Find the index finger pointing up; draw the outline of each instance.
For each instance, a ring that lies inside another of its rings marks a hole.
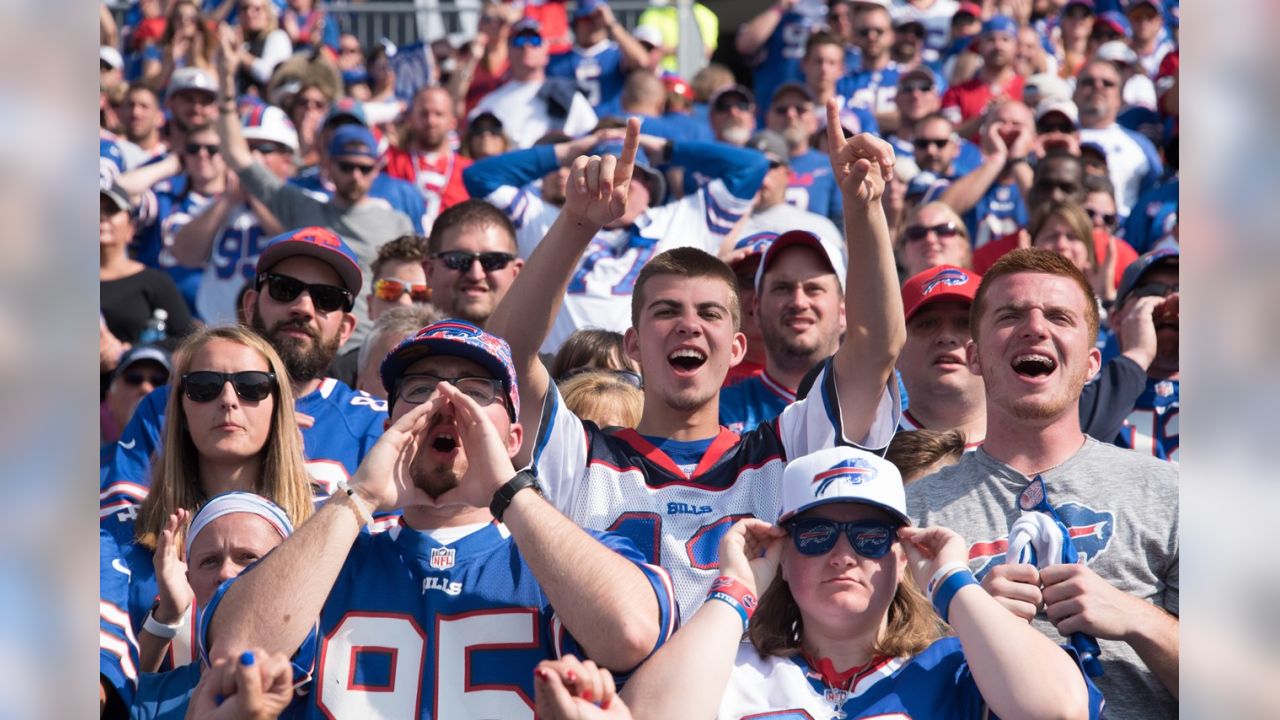
[[[834,161],[837,157],[845,144],[843,129],[839,117],[839,109],[835,97],[828,99],[826,104],[827,124],[826,128],[828,143],[828,150],[830,158]]]
[[[622,153],[614,173],[614,187],[622,187],[632,178],[638,148],[641,122],[639,118],[632,117],[627,120],[626,134],[624,138]]]

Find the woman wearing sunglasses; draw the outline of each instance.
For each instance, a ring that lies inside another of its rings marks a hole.
[[[303,464],[301,437],[293,412],[294,400],[282,360],[265,340],[243,326],[219,326],[196,332],[179,348],[174,365],[175,392],[169,395],[162,441],[153,465],[151,487],[135,521],[121,521],[114,512],[102,524],[117,540],[130,575],[128,612],[142,652],[141,670],[155,671],[167,656],[174,667],[191,661],[191,594],[185,587],[183,560],[176,550],[186,529],[186,521],[211,498],[230,491],[254,492],[278,504],[296,527],[313,511],[313,491]]]
[[[930,268],[942,265],[952,265],[964,268],[972,268],[972,250],[967,229],[962,219],[951,207],[941,202],[930,202],[914,209],[909,215],[899,236],[896,253],[899,266],[904,270],[903,278],[909,278]]]
[[[848,447],[835,447],[791,461],[783,474],[782,510],[776,526],[757,519],[740,520],[719,543],[721,573],[702,608],[628,682],[623,693],[635,718],[732,718],[772,716],[826,718],[883,717],[985,717],[987,711],[1002,718],[1095,717],[1103,700],[1071,656],[987,595],[968,569],[966,541],[945,527],[916,528],[909,525],[901,479],[896,467],[876,455]],[[943,637],[939,617],[955,634]]]

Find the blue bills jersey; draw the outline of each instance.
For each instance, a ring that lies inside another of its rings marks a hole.
[[[1148,378],[1147,387],[1126,419],[1115,444],[1124,447],[1165,460],[1179,461],[1179,380],[1160,380]]]
[[[789,204],[829,218],[837,227],[843,227],[842,198],[827,155],[817,150],[810,150],[801,155],[790,159],[790,174],[784,200]]]
[[[339,481],[347,480],[357,469],[364,456],[381,436],[387,415],[385,402],[328,377],[319,388],[296,401],[296,410],[315,418],[314,426],[302,429],[307,470],[319,500],[327,498]],[[104,521],[118,514],[117,521],[131,519],[147,493],[151,477],[151,456],[159,444],[170,386],[164,386],[151,393],[141,401],[117,444],[100,491],[100,518]]]
[[[550,58],[546,71],[548,77],[563,77],[574,81],[578,89],[595,110],[603,105],[615,103],[620,97],[625,78],[622,66],[623,56],[616,42],[607,39],[589,48],[574,47],[568,52],[555,55]]]
[[[148,266],[166,271],[173,279],[189,308],[195,308],[203,269],[186,267],[179,264],[172,251],[174,238],[185,225],[204,211],[217,198],[188,190],[184,181],[179,191],[149,190],[142,194],[139,206],[139,225],[129,251],[132,257]]]
[[[1016,233],[1028,225],[1028,212],[1021,192],[1016,184],[997,184],[992,185],[971,209],[962,215],[968,229],[973,247],[979,248],[991,241],[1000,239]]]
[[[533,718],[533,670],[539,661],[582,651],[562,624],[505,526],[494,523],[449,544],[439,544],[428,534],[399,525],[382,534],[358,536],[320,613],[318,626],[302,645],[302,655],[314,652],[314,686],[291,707],[307,718],[381,717],[450,720],[457,718],[499,718],[517,720]],[[666,572],[648,563],[628,540],[611,533],[591,533],[598,541],[636,564],[648,579],[661,609],[659,645],[675,630],[677,612]],[[230,582],[224,583],[201,618],[202,653],[207,647],[207,629]]]
[[[731,431],[740,435],[777,416],[788,405],[795,401],[795,392],[771,377],[766,370],[759,375],[746,379],[720,390],[719,422]]]
[[[888,718],[982,720],[991,717],[956,637],[938,639],[922,652],[911,658],[878,657],[850,679],[848,687],[832,689],[800,654],[789,658],[773,656],[762,658],[751,643],[742,643],[717,716],[720,720],[746,718],[773,718],[779,720],[826,720],[830,718]],[[1084,676],[1089,697],[1089,718],[1100,718],[1104,704],[1102,693]]]
[[[865,109],[875,113],[883,113],[896,110],[896,95],[898,82],[901,70],[897,64],[891,61],[886,67],[878,70],[862,70],[849,74],[836,82],[836,93],[845,98],[845,106]]]
[[[786,407],[779,416],[739,436],[725,428],[714,438],[694,468],[687,472],[675,460],[631,429],[609,434],[570,413],[554,385],[548,392],[534,448],[533,465],[546,495],[564,514],[584,528],[621,533],[631,539],[649,561],[663,566],[672,575],[684,620],[698,607],[718,573],[718,543],[735,521],[749,516],[775,522],[781,510],[781,480],[784,464],[790,459],[839,444],[856,445],[881,452],[893,436],[900,418],[897,382],[892,380],[879,400],[867,438],[846,438],[843,432],[835,383],[829,364],[820,373],[809,396]]]

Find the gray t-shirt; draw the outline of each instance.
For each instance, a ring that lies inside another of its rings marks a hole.
[[[287,230],[310,226],[325,227],[339,234],[358,256],[363,276],[362,296],[368,293],[373,283],[371,265],[382,245],[400,236],[414,232],[410,219],[383,201],[368,198],[355,207],[343,209],[331,202],[321,202],[296,186],[285,184],[259,163],[255,163],[239,174],[243,187],[267,206]],[[356,297],[353,312],[357,319],[357,325],[349,343],[353,347],[361,342],[371,327],[367,314],[367,301],[362,297]]]
[[[1122,591],[1151,602],[1177,616],[1179,591],[1178,471],[1176,465],[1088,438],[1082,448],[1064,463],[1041,474],[1049,501],[1071,532],[1076,548],[1093,571]],[[922,526],[942,525],[958,532],[969,544],[970,567],[980,579],[992,565],[1004,563],[1009,526],[1021,515],[1017,497],[1031,479],[989,455],[980,447],[958,463],[906,486],[907,513]],[[1099,639],[1105,674],[1094,681],[1107,700],[1107,718],[1177,718],[1177,702],[1126,643]],[[1066,642],[1042,613],[1032,624],[1057,643]]]

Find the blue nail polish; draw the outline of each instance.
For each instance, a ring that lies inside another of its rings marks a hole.
[[[252,666],[255,661],[254,653],[251,651],[245,651],[240,657],[240,663],[245,666]]]
[[[225,700],[224,696],[220,694],[216,694],[214,699],[215,701],[215,705],[220,706]]]

